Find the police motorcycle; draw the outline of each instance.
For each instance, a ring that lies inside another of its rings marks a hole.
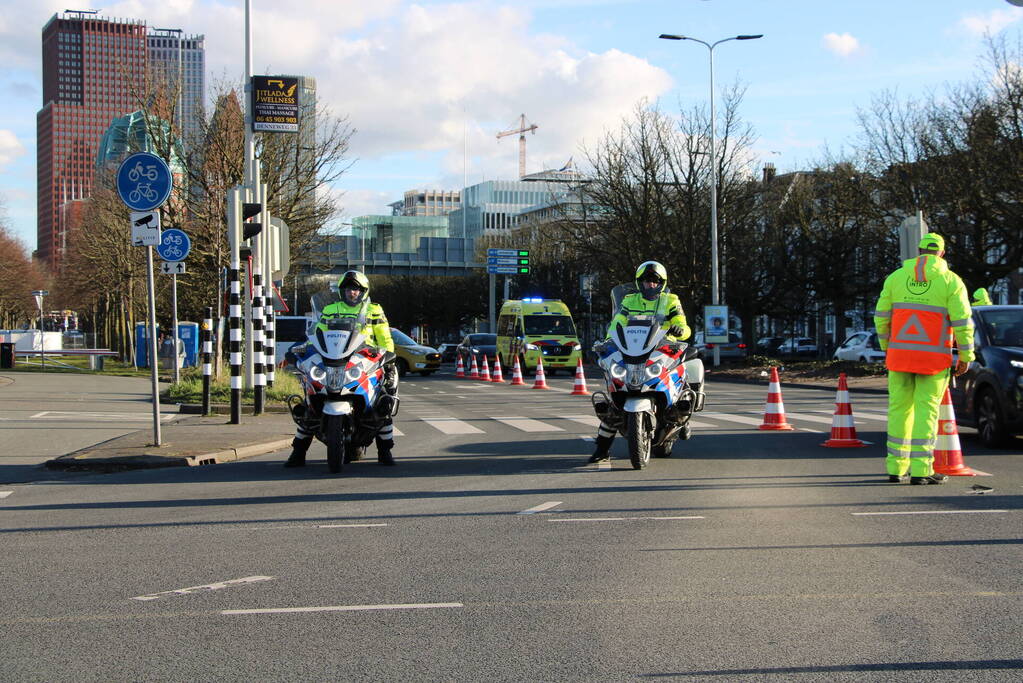
[[[609,332],[609,339],[593,345],[607,385],[607,393],[598,390],[590,397],[597,417],[624,436],[627,440],[630,461],[635,469],[643,469],[652,457],[670,457],[676,439],[689,439],[690,429],[688,423],[693,414],[704,409],[704,365],[697,357],[697,350],[686,342],[666,342],[667,329],[662,329],[665,318],[663,313],[630,316],[625,322],[615,321]],[[623,296],[637,290],[633,285],[619,285],[612,290],[613,311],[619,311]]]
[[[340,472],[344,463],[360,459],[387,417],[397,415],[399,403],[396,386],[391,393],[385,388],[385,364],[394,361],[394,353],[370,345],[362,332],[365,322],[365,314],[355,318],[332,318],[318,325],[323,308],[338,299],[333,293],[322,292],[312,298],[313,318],[307,330],[307,341],[291,348],[287,355],[294,365],[305,392],[304,396],[293,395],[288,398],[288,405],[293,419],[302,430],[313,435],[327,446],[328,469],[332,473]]]

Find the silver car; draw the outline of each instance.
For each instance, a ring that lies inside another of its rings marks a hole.
[[[880,349],[876,332],[862,331],[851,334],[835,351],[833,355],[833,360],[840,360],[866,362],[884,362],[886,352]]]

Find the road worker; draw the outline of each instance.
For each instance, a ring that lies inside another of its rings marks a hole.
[[[947,476],[933,472],[933,461],[939,405],[949,382],[951,372],[958,376],[965,372],[974,355],[973,345],[974,333],[967,290],[961,278],[950,270],[943,256],[945,252],[944,238],[935,233],[927,233],[919,243],[919,256],[905,261],[900,268],[887,277],[875,309],[874,320],[881,348],[886,350],[889,400],[886,465],[890,483],[904,483],[908,476],[910,483],[916,485],[945,483]],[[958,360],[953,364],[952,346],[953,336],[958,350]]]
[[[645,314],[664,315],[663,329],[667,330],[666,342],[683,341],[691,335],[681,304],[677,295],[665,291],[667,283],[667,271],[663,265],[655,261],[646,261],[638,267],[635,276],[635,283],[638,291],[623,297],[620,307],[608,328],[607,337],[609,338],[616,322],[620,320],[623,324],[630,315]],[[610,459],[610,450],[616,430],[602,421],[597,430],[595,453],[589,459],[590,464]],[[690,431],[688,423],[684,428],[682,438],[688,438]]]
[[[322,329],[326,329],[325,321],[337,318],[356,318],[364,320],[363,332],[371,344],[385,351],[394,352],[394,346],[388,322],[381,306],[370,301],[369,294],[369,280],[362,272],[350,270],[344,273],[338,283],[339,300],[324,307],[318,325]],[[394,466],[395,462],[392,453],[393,443],[393,420],[388,416],[375,438],[378,460],[381,465]],[[305,465],[306,453],[314,436],[299,426],[292,443],[293,449],[284,467],[300,467]],[[393,396],[397,391],[397,370],[391,361],[384,365],[384,389]],[[298,404],[296,410],[306,410],[305,404]]]
[[[973,299],[971,302],[971,306],[985,306],[992,305],[992,301],[986,289],[982,287],[975,290],[973,294]]]

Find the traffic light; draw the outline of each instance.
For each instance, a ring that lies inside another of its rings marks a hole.
[[[248,222],[248,219],[257,216],[261,213],[263,208],[261,203],[256,203],[242,202],[242,240],[248,240],[260,233],[263,227],[262,222]]]
[[[517,260],[518,272],[520,274],[530,274],[529,250],[518,250],[518,256]]]

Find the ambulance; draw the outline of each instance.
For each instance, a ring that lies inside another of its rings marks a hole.
[[[507,300],[502,304],[497,322],[497,350],[503,368],[508,373],[518,355],[522,372],[534,373],[539,359],[542,354],[545,374],[555,374],[557,369],[564,368],[570,373],[574,372],[581,354],[581,347],[569,308],[559,299],[525,298],[520,300]]]

